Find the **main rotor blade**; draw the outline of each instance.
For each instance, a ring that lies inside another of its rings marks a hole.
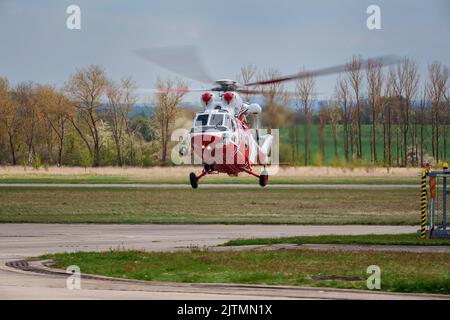
[[[300,79],[311,76],[315,77],[320,76],[328,75],[345,72],[349,70],[350,66],[349,64],[345,64],[341,65],[335,66],[309,71],[303,71],[298,73],[277,78],[259,81],[243,84],[244,88],[246,86],[267,85],[286,81],[290,81]],[[360,61],[360,66],[361,70],[365,70],[370,62],[374,63],[378,63],[384,66],[400,63],[401,58],[395,55],[388,55]]]
[[[198,92],[211,91],[211,89],[198,89],[180,88],[171,88],[163,90],[157,89],[154,90],[158,93],[181,93]]]
[[[168,70],[190,79],[204,83],[213,83],[213,79],[210,77],[203,64],[197,49],[195,46],[173,46],[171,47],[166,47],[146,48],[134,50],[133,52],[142,58]]]
[[[187,92],[185,93],[192,92],[197,92],[212,91],[212,88],[207,88],[203,89],[197,88],[193,89],[187,88],[175,88],[163,89],[163,90],[156,88],[142,88],[139,90],[143,90],[150,91],[163,93],[174,92]]]
[[[263,90],[245,89],[236,89],[236,92],[243,94],[250,94],[265,95],[270,94],[270,90]],[[294,92],[287,91],[283,91],[284,94],[291,95],[296,95],[296,93]]]

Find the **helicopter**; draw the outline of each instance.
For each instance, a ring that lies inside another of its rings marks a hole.
[[[260,88],[278,83],[345,72],[350,71],[351,65],[346,64],[309,71],[302,71],[294,74],[268,79],[245,83],[229,79],[222,79],[213,81],[204,68],[195,47],[166,47],[134,50],[137,55],[168,70],[200,82],[214,84],[208,88],[193,89],[185,88],[168,90],[172,92],[201,92],[200,101],[203,110],[195,114],[193,125],[186,139],[188,147],[184,145],[178,150],[181,156],[187,155],[190,147],[194,156],[199,158],[203,166],[201,173],[197,175],[193,171],[189,175],[189,180],[192,188],[196,189],[201,178],[210,174],[225,173],[231,176],[236,176],[240,173],[245,173],[258,178],[260,187],[264,187],[268,184],[269,176],[265,166],[269,163],[273,138],[271,134],[260,135],[258,115],[263,111],[259,104],[244,101],[240,94],[250,95],[257,94],[264,95],[267,91],[260,89],[248,89],[253,87]],[[398,63],[400,59],[394,55],[388,55],[360,61],[359,68],[364,69],[371,63],[376,62],[383,66]],[[257,126],[250,128],[248,119],[251,115],[255,118],[253,122]],[[263,170],[259,173],[255,172],[254,165],[263,165]]]

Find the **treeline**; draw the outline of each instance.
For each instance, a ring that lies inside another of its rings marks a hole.
[[[175,120],[179,100],[169,101],[167,95],[159,95],[158,105],[151,119],[143,113],[130,118],[130,112],[136,104],[136,86],[131,78],[124,78],[117,82],[109,79],[103,69],[95,65],[76,71],[61,90],[51,86],[27,82],[11,87],[6,78],[0,78],[0,164],[22,165],[38,167],[42,165],[94,166],[111,165],[148,166],[168,163],[165,155],[161,154],[161,145],[167,140],[168,130]],[[169,81],[158,81],[157,86],[170,86],[174,83]],[[165,111],[174,106],[173,114],[167,115]]]
[[[325,158],[343,159],[348,163],[356,163],[389,166],[423,166],[425,161],[429,160],[435,163],[448,159],[448,147],[450,116],[449,68],[438,62],[428,65],[428,74],[421,78],[418,72],[418,63],[406,57],[397,65],[384,68],[378,61],[370,61],[364,69],[360,56],[353,56],[348,65],[347,72],[337,77],[333,96],[318,106],[314,106],[316,94],[316,82],[314,76],[308,76],[297,82],[295,92],[287,92],[284,86],[278,83],[260,90],[265,91],[266,102],[263,119],[264,125],[270,128],[289,128],[290,151],[280,152],[281,162],[304,165],[323,164]],[[256,68],[250,65],[242,68],[240,77],[246,81],[250,78],[265,79],[278,76],[279,72],[273,69],[257,72]],[[318,161],[311,161],[317,155],[311,153],[311,125],[319,126]],[[327,154],[325,146],[329,138],[333,141],[334,148],[333,155]],[[370,136],[366,143],[370,144],[370,148],[363,147],[366,126],[370,126]],[[331,136],[326,134],[326,129],[331,127]],[[294,102],[295,108],[286,107]]]
[[[394,166],[418,166],[429,160],[436,162],[447,160],[450,117],[449,68],[437,62],[428,65],[428,74],[421,77],[418,72],[418,63],[406,57],[400,64],[387,68],[374,61],[363,68],[361,58],[355,55],[348,64],[348,71],[337,77],[333,96],[316,106],[316,82],[313,76],[307,76],[296,83],[294,92],[288,92],[283,84],[277,83],[259,88],[264,98],[262,120],[263,128],[281,128],[288,131],[288,142],[281,145],[280,162],[298,165],[324,164],[326,158],[341,159],[347,163],[361,163],[365,161],[375,165]],[[149,116],[145,113],[129,116],[137,101],[135,82],[130,78],[124,78],[119,81],[110,80],[104,70],[98,66],[92,65],[75,72],[62,88],[26,82],[11,86],[6,78],[0,78],[0,164],[18,165],[101,166],[108,165],[147,166],[171,164],[169,151],[174,142],[169,141],[177,121],[192,122],[192,111],[183,110],[180,106],[184,95],[183,90],[173,90],[187,87],[185,83],[168,79],[156,81],[155,106]],[[257,70],[255,66],[250,65],[242,67],[238,79],[243,83],[277,77],[281,73],[277,69]],[[313,136],[312,126],[319,127],[318,137]],[[253,99],[252,95],[242,94],[243,98],[248,101]],[[334,154],[326,147],[332,140]],[[369,140],[363,135],[368,132],[366,126],[370,126]],[[318,147],[312,145],[318,138]]]

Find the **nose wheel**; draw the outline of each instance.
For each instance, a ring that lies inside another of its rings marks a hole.
[[[263,171],[262,171],[259,177],[259,183],[261,187],[263,187],[267,185],[268,183],[269,176],[267,171],[265,170]]]

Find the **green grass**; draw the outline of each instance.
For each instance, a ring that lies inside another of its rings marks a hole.
[[[266,238],[244,239],[231,240],[225,243],[224,246],[259,245],[284,244],[328,244],[373,245],[423,245],[427,246],[432,245],[450,245],[450,239],[430,239],[422,240],[417,233],[408,233],[404,234],[379,234],[357,235],[331,235],[309,236],[288,237],[278,238]]]
[[[322,163],[325,165],[333,165],[336,161],[335,157],[332,130],[331,125],[325,125],[325,158]],[[371,125],[364,124],[362,127],[362,147],[363,163],[371,163]],[[320,137],[319,131],[320,125],[311,125],[310,133],[311,137],[310,143],[311,157],[313,164],[318,164],[315,158],[319,153]],[[291,150],[284,155],[286,159],[282,159],[282,162],[292,162],[291,139],[290,128],[281,128],[280,133],[280,141],[282,149]],[[296,139],[300,151],[297,157],[297,162],[302,164],[303,155],[302,152],[304,144],[304,125],[298,125],[296,129]],[[345,164],[343,134],[343,126],[339,125],[337,128],[338,159],[341,164]],[[376,144],[377,150],[377,157],[380,164],[383,164],[383,126],[377,126],[377,137]],[[427,154],[432,154],[431,145],[431,126],[425,127],[425,142],[424,149]],[[395,165],[397,156],[396,149],[396,140],[395,135],[396,125],[392,129],[393,134],[392,149],[392,153],[393,165]],[[450,154],[450,143],[447,146],[447,154]]]
[[[187,177],[174,177],[151,179],[139,179],[131,177],[123,177],[109,176],[105,177],[99,176],[73,177],[69,176],[31,177],[14,177],[0,178],[0,184],[13,183],[35,183],[58,184],[62,183],[73,184],[188,184],[189,182]],[[270,184],[302,184],[306,185],[311,184],[359,184],[382,185],[393,185],[400,184],[417,185],[419,180],[415,177],[409,178],[362,178],[358,177],[338,178],[310,177],[306,178],[294,177],[278,177],[274,176],[270,178]],[[248,184],[255,185],[259,182],[253,177],[242,176],[238,177],[226,177],[228,176],[212,177],[207,176],[201,182],[201,184]]]
[[[132,188],[120,187],[114,188],[98,187],[94,188],[72,187],[65,188],[57,187],[0,187],[0,222],[65,223],[211,223],[238,224],[369,224],[414,225],[419,223],[419,200],[417,190],[409,188],[381,189],[356,189],[275,188],[271,189],[255,188],[182,189],[178,188]]]
[[[58,267],[64,268],[70,265],[78,265],[82,273],[95,274],[129,279],[197,283],[229,283],[314,286],[339,288],[366,289],[367,267],[371,265],[378,265],[381,269],[381,290],[397,292],[414,292],[450,294],[450,254],[438,253],[428,253],[423,259],[414,253],[360,251],[356,254],[351,252],[299,250],[214,252],[195,250],[191,252],[175,253],[149,253],[134,251],[86,252],[55,254],[41,257],[45,259],[53,259]],[[311,279],[318,276],[358,277],[361,281],[312,281]]]

